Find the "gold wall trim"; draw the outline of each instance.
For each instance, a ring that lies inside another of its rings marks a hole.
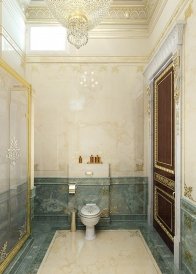
[[[167,177],[161,175],[157,173],[154,173],[154,179],[165,186],[173,190],[175,189],[175,181],[172,180],[167,178]]]
[[[173,63],[172,63],[168,65],[154,82],[154,166],[159,169],[165,171],[169,173],[174,174],[174,170],[169,168],[169,167],[167,168],[160,165],[158,164],[161,163],[165,165],[170,166],[172,167],[173,163],[171,159],[171,165],[167,163],[160,162],[158,159],[158,119],[158,91],[157,82],[162,78],[165,76],[167,77],[167,75],[166,75],[171,68],[173,68]],[[172,152],[171,158],[172,160],[173,152],[173,145],[171,142],[171,154]],[[171,117],[172,125],[173,127],[173,116]],[[171,132],[171,140],[173,137],[173,132]],[[173,113],[170,114],[173,115]]]
[[[174,197],[156,186],[155,185],[154,196],[154,218],[156,221],[160,226],[169,238],[173,241],[174,241],[174,237],[172,235],[168,230],[164,224],[159,220],[160,216],[158,219],[158,200],[157,189],[162,192],[168,197],[173,200],[174,200]],[[171,224],[173,224],[172,218],[171,220]],[[171,219],[172,217],[172,211],[171,213]],[[165,196],[164,198],[166,199]],[[171,204],[171,201],[170,202]]]
[[[26,232],[25,234],[21,234],[17,244],[14,247],[9,253],[10,254],[6,254],[6,257],[0,265],[0,273],[4,273],[3,272],[13,259],[19,251],[29,237],[31,232],[30,222],[31,220],[31,206],[30,202],[31,194],[31,100],[32,92],[31,85],[23,78],[3,60],[0,57],[0,66],[10,75],[22,84],[25,89],[26,87],[26,91],[28,95],[27,99],[28,109],[27,121],[28,141],[28,167],[27,176],[28,180],[27,185],[28,189],[27,190],[27,209]]]

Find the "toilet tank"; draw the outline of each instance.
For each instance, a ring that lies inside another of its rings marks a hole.
[[[68,174],[69,178],[108,178],[109,176],[109,164],[105,163],[107,164],[69,164],[68,169]]]

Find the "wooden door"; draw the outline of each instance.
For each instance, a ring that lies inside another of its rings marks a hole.
[[[154,94],[153,98],[154,108],[154,113],[153,118],[154,122],[153,135],[154,135],[153,142],[154,148],[153,187],[153,223],[155,228],[171,250],[173,253],[173,242],[175,230],[175,168],[175,139],[174,118],[175,114],[174,105],[174,74],[173,63],[170,63],[158,77],[154,79]]]

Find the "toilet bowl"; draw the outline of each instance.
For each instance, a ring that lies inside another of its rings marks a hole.
[[[86,230],[85,237],[87,240],[92,240],[96,238],[95,231],[95,226],[99,221],[101,212],[99,208],[96,204],[85,204],[81,209],[79,214],[80,216],[81,222],[86,226]]]

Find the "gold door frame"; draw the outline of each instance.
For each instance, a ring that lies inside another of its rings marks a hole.
[[[27,95],[27,111],[28,115],[27,120],[27,162],[28,160],[27,167],[27,199],[26,220],[27,220],[26,227],[26,232],[7,255],[6,257],[0,265],[0,273],[2,273],[10,263],[12,260],[16,255],[26,241],[30,235],[31,231],[30,225],[31,213],[30,197],[31,185],[31,103],[32,89],[30,84],[24,79],[13,69],[4,61],[0,58],[0,67],[10,76],[14,78],[26,89]]]

